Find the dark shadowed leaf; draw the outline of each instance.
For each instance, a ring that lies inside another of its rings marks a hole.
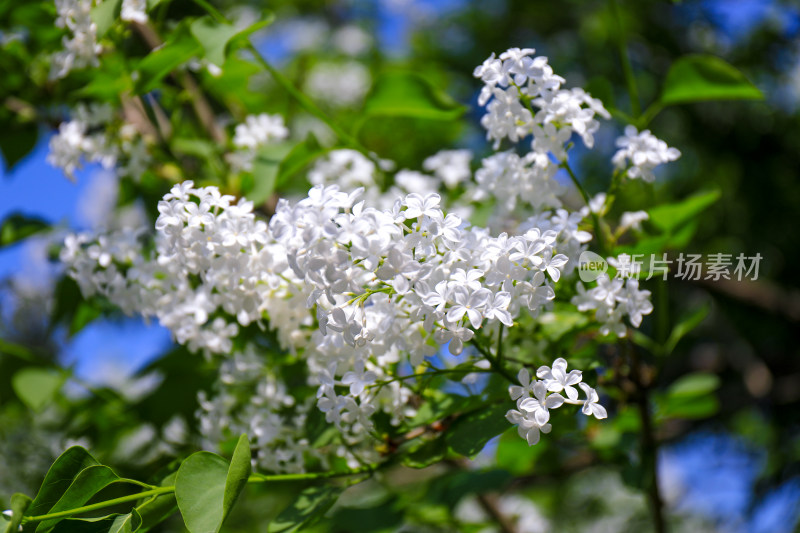
[[[453,451],[465,456],[471,457],[479,453],[489,440],[508,429],[510,423],[504,418],[509,406],[505,405],[492,405],[458,418],[446,435],[447,442]]]
[[[42,219],[34,217],[29,217],[18,213],[14,213],[5,218],[0,226],[0,247],[7,246],[49,229],[50,225]]]
[[[308,487],[302,491],[294,502],[269,524],[268,533],[287,533],[301,530],[301,528],[310,526],[321,518],[336,501],[343,490],[341,488],[329,486]]]

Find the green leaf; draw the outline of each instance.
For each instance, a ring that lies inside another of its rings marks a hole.
[[[246,483],[250,473],[250,454],[249,443],[246,436],[242,435],[237,445],[231,464],[221,457],[209,452],[198,452],[188,457],[180,466],[175,481],[175,497],[186,526],[190,533],[214,533],[218,532]]]
[[[55,369],[47,368],[24,368],[16,373],[12,379],[12,386],[16,394],[24,404],[34,411],[39,411],[52,401],[67,379],[65,373]]]
[[[497,466],[506,470],[515,475],[523,475],[532,472],[537,459],[546,448],[543,446],[529,446],[526,441],[519,436],[516,428],[512,427],[501,435],[498,444],[496,454]]]
[[[142,525],[142,519],[134,509],[131,513],[125,514],[119,514],[117,513],[99,517],[81,518],[67,518],[63,520],[52,529],[51,533],[132,533],[139,530]]]
[[[677,60],[671,67],[666,78],[660,100],[662,104],[666,105],[715,100],[762,100],[764,96],[739,70],[718,57],[709,55],[687,55]]]
[[[55,505],[47,510],[48,514],[74,509],[82,506],[101,490],[120,479],[109,467],[102,465],[93,465],[85,468],[79,472]],[[36,533],[45,533],[51,531],[55,525],[65,518],[54,518],[40,522],[36,529]]]
[[[310,526],[322,517],[336,501],[343,490],[341,488],[329,486],[308,487],[300,493],[297,499],[274,520],[268,526],[267,533],[287,533],[301,530],[301,528]]]
[[[245,194],[248,200],[252,201],[257,205],[263,203],[274,193],[277,182],[278,173],[280,169],[281,162],[291,149],[291,145],[284,143],[279,144],[262,146],[257,152],[253,165],[253,182],[252,186]]]
[[[286,184],[294,175],[298,173],[315,159],[329,151],[320,145],[313,133],[309,133],[304,141],[295,145],[280,163],[275,187],[279,188]]]
[[[246,485],[251,472],[251,453],[249,440],[246,434],[242,434],[239,439],[228,470],[226,478],[223,502],[223,506],[224,512],[223,521],[233,507],[239,496]]]
[[[100,464],[85,449],[79,446],[73,446],[65,451],[62,455],[58,457],[48,471],[40,488],[28,511],[28,515],[43,515],[55,505],[70,486],[75,477],[86,468]]]
[[[487,442],[509,428],[509,424],[505,417],[508,407],[504,405],[493,405],[458,418],[446,435],[447,442],[453,451],[468,457],[472,457],[480,452],[485,446]]]
[[[202,49],[197,40],[191,35],[184,31],[176,30],[172,38],[159,48],[154,50],[142,59],[138,66],[137,71],[139,77],[136,84],[136,90],[137,94],[147,93],[157,87],[158,83],[173,71],[200,53]]]
[[[674,327],[664,346],[664,355],[669,355],[675,348],[680,340],[687,334],[697,327],[708,315],[710,311],[710,305],[707,304],[696,309],[686,316],[681,319]]]
[[[87,325],[101,316],[101,310],[97,307],[89,302],[84,301],[79,303],[72,318],[68,332],[70,337],[76,334],[86,327]]]
[[[224,63],[231,44],[242,39],[272,23],[273,17],[263,19],[241,31],[231,24],[217,21],[208,16],[204,16],[191,23],[190,28],[191,33],[201,45],[205,54],[205,58],[216,66],[221,67]]]
[[[674,382],[669,389],[667,394],[671,397],[695,397],[710,394],[720,386],[720,380],[717,375],[708,373],[697,372],[683,376]]]
[[[43,219],[35,217],[30,217],[17,213],[13,213],[5,218],[0,226],[0,247],[7,246],[49,229],[50,225]]]
[[[32,501],[30,497],[24,494],[19,493],[15,493],[11,498],[10,504],[12,513],[11,519],[7,525],[4,533],[17,533],[19,526],[26,511],[30,506]]]
[[[11,171],[15,166],[19,162],[33,150],[38,140],[38,128],[36,124],[27,124],[13,125],[9,128],[7,124],[0,133],[0,152],[3,158],[6,172]]]
[[[104,0],[91,9],[90,16],[92,20],[95,24],[97,29],[97,37],[103,37],[120,15],[120,12],[122,0]]]
[[[465,107],[459,104],[419,75],[409,72],[388,72],[380,76],[376,82],[365,103],[363,112],[365,119],[375,117],[409,117],[436,120],[454,120],[458,118],[466,111]]]
[[[720,190],[710,190],[712,191],[703,192],[696,194],[676,203],[660,205],[652,208],[648,211],[650,222],[660,230],[666,233],[672,233],[686,223],[689,222],[696,216],[719,199],[721,195]]]
[[[403,464],[412,468],[425,468],[444,459],[447,453],[447,444],[444,438],[436,438],[425,441],[420,445],[415,448],[407,455],[403,459]]]
[[[238,33],[238,29],[231,24],[218,22],[214,20],[209,16],[204,16],[191,23],[190,30],[192,34],[202,46],[205,54],[205,58],[215,65],[221,67],[225,61],[225,49],[230,39]]]
[[[116,517],[108,531],[108,533],[132,533],[138,530],[142,524],[142,519],[134,508],[132,512],[125,515],[121,515]]]

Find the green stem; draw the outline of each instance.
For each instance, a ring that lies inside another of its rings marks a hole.
[[[627,50],[626,39],[620,11],[617,0],[610,0],[611,8],[618,27],[617,30],[617,44],[620,56],[621,63],[631,102],[631,111],[634,118],[638,118],[641,113],[641,103],[640,105],[638,90],[633,70]]]
[[[441,369],[436,369],[432,371],[428,371],[409,375],[401,376],[386,380],[367,386],[367,388],[378,387],[382,387],[392,382],[401,381],[421,377],[427,378],[439,375],[456,374],[481,373],[481,372],[485,373],[490,371],[485,369],[475,367],[467,369],[465,368]]]
[[[34,522],[40,522],[46,520],[68,517],[101,509],[123,503],[137,501],[149,497],[154,498],[160,495],[174,493],[175,486],[168,486],[164,487],[158,487],[145,491],[72,509],[41,515],[23,517],[23,523]],[[377,469],[378,465],[368,465],[362,468],[346,471],[272,475],[266,475],[255,473],[249,477],[248,483],[271,482],[282,482],[325,479],[372,473]],[[143,486],[147,485],[140,482],[134,482]],[[142,505],[145,505],[151,501],[149,500]],[[125,482],[133,482],[126,479]]]
[[[155,496],[174,492],[175,486],[169,486],[167,487],[160,487],[142,492],[96,503],[73,509],[52,513],[42,515],[23,517],[23,523],[36,522],[52,519],[68,517],[74,515],[92,511],[119,504],[139,500],[151,496]]]
[[[511,383],[516,384],[517,382],[516,378],[507,371],[490,352],[474,339],[471,342],[474,347],[488,360],[493,370],[504,377]]]
[[[269,73],[277,83],[309,113],[325,123],[337,136],[343,143],[361,152],[374,162],[379,163],[379,159],[367,149],[355,138],[337,124],[308,97],[304,94],[285,76],[281,72],[274,68],[252,44],[248,42],[247,49],[253,56],[257,63]],[[230,23],[225,16],[206,0],[193,0],[196,4],[204,9],[216,20],[221,23]]]
[[[343,143],[361,152],[369,158],[375,161],[376,157],[372,154],[355,138],[338,125],[307,96],[298,89],[289,79],[267,62],[254,46],[249,45],[248,48],[254,56],[257,63],[263,68],[268,71],[275,81],[295,99],[306,111],[326,124],[339,138]]]
[[[497,355],[497,361],[499,365],[502,365],[504,360],[503,347],[503,342],[502,344],[504,329],[504,325],[500,323],[498,334],[498,338],[496,351]]]
[[[254,473],[248,480],[248,483],[267,482],[302,481],[306,480],[327,479],[340,477],[344,477],[362,474],[372,474],[378,467],[378,465],[367,465],[360,468],[347,471],[337,472],[304,473],[294,474],[266,475]]]
[[[582,185],[566,160],[559,165],[566,170],[574,184],[580,193],[588,208],[590,202],[590,198],[587,192]],[[590,209],[590,211],[598,241],[598,245],[601,252],[605,253],[606,249],[606,241],[602,225],[598,216]]]

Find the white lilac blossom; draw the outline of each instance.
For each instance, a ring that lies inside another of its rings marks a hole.
[[[596,279],[596,287],[587,290],[580,281],[577,285],[577,294],[572,299],[572,303],[581,311],[595,311],[596,320],[601,323],[600,332],[604,335],[614,334],[619,337],[625,337],[628,329],[622,320],[626,314],[632,327],[639,327],[644,315],[650,314],[654,309],[650,300],[650,291],[644,290],[639,290],[638,280],[633,278],[624,279],[616,278],[612,279],[604,273]]]
[[[47,163],[62,169],[66,176],[74,180],[76,171],[82,168],[83,162],[93,162],[101,164],[105,169],[115,168],[118,175],[122,177],[127,176],[138,179],[146,169],[150,161],[150,157],[146,143],[133,125],[122,122],[114,116],[112,108],[106,104],[79,105],[73,111],[71,119],[60,124],[58,133],[50,139],[50,151],[47,156]]]
[[[494,54],[475,70],[474,75],[485,83],[479,98],[479,105],[487,105],[487,111],[481,122],[487,132],[487,139],[495,141],[495,149],[505,137],[515,143],[526,136],[533,135],[532,150],[540,155],[550,153],[562,162],[566,157],[564,146],[574,132],[578,134],[589,149],[593,146],[593,134],[600,126],[594,115],[610,118],[602,103],[579,88],[561,89],[565,79],[555,74],[546,57],[533,57],[535,50],[513,48],[503,53],[497,59]]]
[[[427,158],[423,163],[423,169],[429,172],[433,172],[436,177],[442,180],[446,187],[451,189],[468,180],[471,176],[470,164],[472,157],[472,151],[463,150],[443,150],[432,156]]]
[[[258,115],[248,115],[243,123],[236,125],[233,143],[237,151],[227,154],[227,159],[235,170],[252,171],[257,150],[261,147],[286,139],[289,133],[284,124],[283,116],[263,113]]]
[[[471,183],[467,151],[443,151],[426,160],[423,167],[434,176],[406,169],[390,175],[393,165],[347,149],[333,150],[317,161],[307,176],[313,186],[304,199],[280,199],[269,222],[256,217],[252,202],[222,194],[216,187],[195,187],[191,180],[175,185],[159,204],[154,236],[145,231],[69,235],[60,257],[86,296],[101,295],[127,313],[155,318],[192,351],[227,357],[215,396],[201,397],[201,426],[208,441],[218,442],[227,435],[247,432],[256,440],[260,463],[269,470],[288,471],[302,470],[304,457],[314,457],[300,430],[310,405],[339,430],[342,445],[333,452],[353,465],[376,459],[373,415],[384,413],[396,426],[416,414],[414,394],[405,381],[393,379],[402,363],[416,367],[443,348],[480,368],[483,362],[469,343],[551,308],[565,276],[571,276],[592,235],[586,231],[589,208],[570,213],[558,198],[564,190],[553,178],[573,132],[589,146],[598,124],[594,117],[607,115],[601,104],[578,89],[565,90],[545,59],[531,57],[532,51],[513,49],[479,67],[476,73],[486,84],[480,98],[487,107],[489,138],[515,140],[533,133],[530,153],[500,152],[485,158]],[[541,367],[533,380],[525,369],[510,393],[519,405],[507,415],[530,445],[550,430],[549,411],[569,402],[600,418],[606,415],[593,390],[585,388],[580,371],[569,371],[561,358],[550,367]],[[648,291],[640,291],[635,280],[610,280],[606,275],[588,290],[580,284],[573,302],[581,311],[594,310],[602,331],[625,335],[624,315],[635,328],[652,309]],[[282,350],[300,355],[306,365],[306,383],[317,391],[292,401],[278,374],[233,342],[242,328],[254,324],[273,331]],[[258,114],[237,126],[233,143],[247,159],[262,145],[288,137],[281,117]],[[469,224],[457,205],[447,206],[440,190],[465,183],[465,199],[493,201],[497,207],[488,227]],[[92,131],[87,120],[81,128],[65,132],[61,160],[76,167],[87,150],[76,149]],[[260,376],[259,390],[245,406],[231,388],[253,373]],[[286,417],[288,408],[299,409],[297,417]],[[586,400],[580,400],[576,385],[584,389]]]
[[[143,24],[147,22],[148,18],[146,13],[147,7],[147,0],[123,0],[121,7],[120,18],[125,21],[135,22]]]
[[[583,413],[600,419],[608,417],[605,408],[599,404],[599,396],[594,389],[582,381],[582,372],[578,370],[566,371],[568,364],[564,358],[557,358],[551,367],[542,366],[537,369],[536,378],[532,379],[527,369],[521,369],[518,375],[519,385],[509,386],[509,396],[517,403],[517,409],[510,409],[505,416],[509,422],[518,426],[518,434],[531,446],[539,442],[541,433],[549,433],[552,429],[550,422],[550,409],[556,409],[565,404],[581,405]],[[581,401],[575,385],[579,386],[585,393],[586,399]],[[563,391],[567,397],[561,395]]]
[[[68,75],[71,70],[99,66],[98,56],[103,49],[97,42],[97,27],[91,17],[92,0],[55,0],[57,15],[55,23],[56,27],[68,29],[70,35],[62,38],[63,49],[52,56],[50,79],[59,79]]]
[[[331,63],[325,62],[314,65],[309,72],[305,87],[308,94],[317,100],[328,103],[333,107],[351,107],[361,102],[369,90],[371,83],[371,77],[369,71],[362,63],[355,61],[349,61],[342,63]]]
[[[631,228],[638,231],[641,230],[641,223],[649,219],[649,214],[645,211],[636,211],[634,212],[624,212],[621,216],[619,226],[616,232],[621,233]]]
[[[625,128],[625,134],[617,139],[616,143],[619,149],[612,158],[612,163],[620,170],[626,170],[627,176],[632,179],[642,179],[648,182],[652,182],[656,179],[653,171],[658,165],[677,160],[681,154],[676,148],[669,147],[667,143],[657,138],[648,129],[639,133],[635,126],[630,125]]]

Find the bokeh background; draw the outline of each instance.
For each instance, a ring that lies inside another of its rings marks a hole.
[[[674,530],[772,533],[798,531],[800,512],[800,252],[800,8],[795,2],[774,0],[618,1],[622,25],[606,0],[378,0],[270,2],[277,21],[255,37],[257,49],[342,120],[357,120],[358,108],[376,72],[389,65],[407,68],[436,79],[448,94],[471,108],[466,123],[442,124],[407,121],[369,123],[360,138],[370,148],[405,167],[429,155],[430,147],[464,147],[486,153],[472,69],[492,53],[516,46],[536,48],[572,86],[581,86],[622,111],[630,108],[616,45],[621,34],[627,41],[643,104],[655,100],[670,63],[687,52],[719,55],[744,72],[765,94],[764,102],[716,102],[670,107],[650,124],[654,133],[682,151],[683,157],[660,176],[649,202],[682,198],[701,190],[719,189],[721,199],[698,217],[695,237],[684,252],[763,255],[758,281],[747,283],[668,282],[669,312],[674,319],[707,306],[711,311],[662,364],[655,391],[664,391],[681,375],[702,370],[720,377],[712,399],[681,419],[659,427],[658,478]],[[9,82],[2,87],[0,121],[4,163],[0,172],[0,220],[20,213],[52,224],[52,231],[0,248],[0,494],[34,490],[52,459],[70,442],[87,442],[111,464],[137,472],[156,471],[189,446],[198,391],[210,385],[214,372],[173,344],[166,329],[128,317],[98,318],[98,310],[82,302],[74,284],[64,280],[52,250],[67,230],[102,228],[125,195],[114,176],[89,164],[71,181],[44,161],[55,124],[22,122],[13,110],[14,84]],[[523,531],[647,531],[649,526],[646,496],[626,467],[637,449],[625,420],[618,420],[592,444],[602,464],[547,460],[556,453],[545,444],[529,449],[510,432],[491,442],[475,463],[496,457],[506,477],[493,473],[458,480],[429,472],[422,506],[447,505],[463,523],[481,519],[471,495],[477,487],[504,488],[513,482],[531,499],[503,503],[528,518]],[[61,410],[32,414],[15,397],[10,378],[24,362],[13,346],[30,347],[75,370]],[[602,129],[593,153],[571,152],[591,194],[603,190],[614,139],[624,125]],[[336,531],[369,531],[377,517],[394,520],[393,507],[357,494],[337,512],[330,528]],[[0,57],[22,20],[38,21],[9,0],[0,7]],[[258,497],[247,498],[230,531],[252,531],[246,517],[258,516]],[[266,108],[285,108],[287,98],[265,79],[258,90]],[[165,17],[200,13],[193,3],[173,0]],[[634,190],[621,204],[632,211],[644,193]],[[242,20],[260,15],[256,5],[238,9]],[[17,76],[8,57],[0,76]],[[302,128],[305,118],[296,110],[293,126]],[[657,329],[653,316],[645,320],[644,331]],[[80,410],[102,415],[82,420]]]

